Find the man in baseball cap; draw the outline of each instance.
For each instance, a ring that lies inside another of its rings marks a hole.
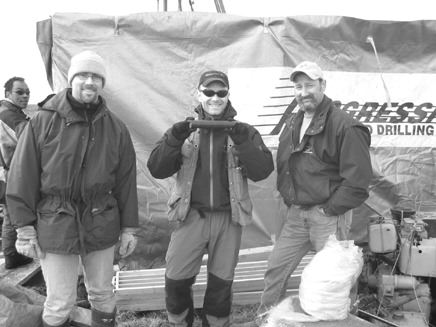
[[[40,109],[23,131],[18,143],[11,166],[6,194],[12,221],[17,228],[17,251],[22,254],[39,258],[47,290],[47,296],[42,314],[43,326],[69,326],[68,319],[75,303],[79,263],[83,266],[84,273],[92,315],[91,327],[115,326],[116,305],[112,282],[115,245],[120,241],[119,253],[123,258],[132,253],[136,244],[135,232],[138,225],[138,213],[136,175],[136,156],[128,129],[120,119],[113,115],[101,94],[107,75],[103,58],[93,51],[84,51],[72,57],[68,75],[69,86],[40,104]]]
[[[199,86],[203,85],[204,86],[208,86],[210,83],[215,82],[221,82],[225,87],[229,88],[229,83],[228,76],[224,73],[220,71],[212,70],[211,71],[207,71],[202,74],[199,81]]]
[[[290,81],[294,82],[297,75],[302,73],[306,75],[312,79],[313,80],[324,79],[323,73],[321,69],[316,63],[308,61],[303,61],[295,67],[290,76]]]
[[[368,188],[372,175],[372,170],[369,149],[371,137],[368,128],[337,107],[333,101],[325,95],[326,81],[320,67],[314,62],[304,61],[296,66],[290,76],[294,91],[295,99],[299,106],[299,111],[288,118],[281,134],[276,158],[277,164],[277,188],[288,208],[280,236],[276,242],[270,256],[264,280],[265,285],[258,311],[260,315],[279,303],[285,295],[287,281],[301,260],[310,249],[321,250],[332,233],[340,240],[346,240],[351,221],[351,210],[362,204],[368,198]]]
[[[231,325],[232,285],[242,234],[242,227],[252,220],[252,206],[246,180],[259,181],[266,178],[274,169],[272,154],[265,145],[257,129],[246,123],[235,121],[236,111],[229,99],[229,81],[226,73],[214,70],[203,72],[200,78],[196,94],[199,104],[194,110],[198,115],[198,120],[234,123],[233,128],[199,128],[195,130],[191,127],[192,117],[175,123],[158,142],[150,155],[147,165],[153,177],[162,179],[170,177],[177,173],[176,185],[169,201],[169,219],[178,222],[179,226],[172,234],[166,257],[165,288],[166,305],[170,326],[192,326],[194,310],[192,294],[192,286],[199,271],[203,253],[209,252],[207,267],[208,278],[203,307],[203,326],[219,327]]]

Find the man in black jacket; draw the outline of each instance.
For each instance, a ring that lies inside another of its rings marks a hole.
[[[370,133],[366,127],[335,106],[330,98],[325,95],[326,81],[320,67],[315,63],[305,61],[298,65],[289,76],[294,86],[296,100],[300,108],[299,112],[289,118],[281,135],[277,155],[277,188],[288,208],[285,222],[280,235],[269,258],[268,266],[265,276],[265,287],[262,295],[259,313],[264,312],[284,298],[289,277],[307,252],[312,249],[320,251],[330,235],[335,234],[340,239],[346,239],[351,222],[350,210],[362,204],[368,198],[368,188],[372,175],[372,170],[369,151],[370,141]]]
[[[191,288],[200,269],[203,253],[208,252],[208,279],[203,308],[203,326],[230,326],[231,298],[231,289],[241,241],[242,226],[251,222],[252,205],[248,191],[247,178],[256,181],[264,179],[273,171],[274,167],[271,153],[264,144],[258,131],[251,125],[233,120],[236,113],[229,100],[229,81],[227,75],[219,71],[209,71],[202,74],[198,87],[197,94],[200,104],[195,110],[200,121],[212,123],[233,122],[234,126],[230,130],[223,128],[199,128],[194,132],[192,118],[174,124],[157,143],[148,160],[148,167],[154,178],[168,178],[177,172],[177,180],[169,200],[169,219],[179,224],[172,234],[166,258],[167,264],[165,279],[166,303],[169,321],[172,326],[192,326],[193,318],[193,302]]]
[[[3,206],[2,243],[2,249],[5,259],[5,269],[12,269],[20,267],[33,261],[33,259],[25,256],[17,252],[15,245],[17,234],[15,228],[12,226],[5,202],[5,191],[8,172],[17,141],[28,120],[27,115],[22,111],[28,106],[30,91],[23,77],[12,77],[4,84],[5,92],[5,99],[0,102],[0,156],[1,172],[0,177],[1,189],[0,202]]]

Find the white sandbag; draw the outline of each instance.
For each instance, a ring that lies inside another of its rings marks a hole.
[[[279,304],[273,307],[268,311],[266,320],[262,327],[299,327],[303,325],[299,322],[312,322],[319,321],[319,319],[308,315],[303,312],[300,305],[298,296],[297,295],[293,296],[290,296],[281,301]]]
[[[362,270],[363,264],[362,250],[358,247],[354,245],[354,241],[337,241],[335,234],[330,236],[323,249],[317,253],[303,271],[299,291],[300,304],[303,310],[308,314],[320,320],[341,320],[347,318],[350,308],[350,291],[357,280]]]

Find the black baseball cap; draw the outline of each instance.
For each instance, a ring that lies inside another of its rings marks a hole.
[[[207,71],[202,74],[200,78],[199,85],[200,86],[201,85],[206,86],[213,82],[220,82],[226,86],[228,89],[229,87],[229,81],[227,75],[221,71],[211,70],[212,71]]]

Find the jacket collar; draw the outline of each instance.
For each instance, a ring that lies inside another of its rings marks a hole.
[[[328,96],[324,95],[323,99],[316,109],[314,116],[310,125],[305,133],[309,135],[314,135],[318,134],[322,132],[325,126],[326,120],[330,111],[332,101]],[[301,109],[297,114],[297,120],[303,119],[304,113]]]
[[[23,112],[23,110],[10,101],[6,99],[0,101],[0,105],[5,107],[10,110],[17,112]]]
[[[42,109],[54,111],[58,113],[62,118],[64,118],[67,125],[79,122],[86,122],[86,119],[75,111],[67,99],[67,93],[69,89],[67,88],[52,97],[46,102],[43,104]],[[97,110],[97,113],[94,118],[94,121],[98,119],[106,114],[108,110],[105,100],[101,96],[101,104]]]

